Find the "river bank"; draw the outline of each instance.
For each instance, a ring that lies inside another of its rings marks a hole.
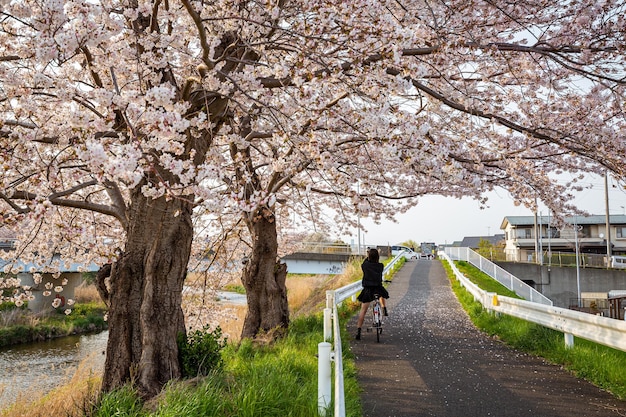
[[[76,335],[51,339],[41,342],[15,345],[0,349],[0,405],[0,410],[18,400],[27,401],[45,394],[56,387],[69,381],[80,366],[86,373],[101,374],[104,366],[106,345],[109,331],[102,332],[83,335]]]
[[[106,330],[108,326],[105,318],[107,310],[94,285],[85,284],[75,288],[75,302],[70,313],[66,314],[64,310],[52,310],[46,313],[33,313],[24,306],[18,307],[11,303],[0,304],[0,348],[22,344],[37,342],[69,336],[96,333]]]
[[[7,370],[5,379],[0,379],[0,413],[17,400],[29,403],[52,390],[56,393],[60,387],[73,381],[75,372],[98,377],[102,373],[105,356],[107,332],[96,334],[57,339],[59,343],[67,339],[66,349],[56,347],[57,340],[42,342],[53,350],[61,349],[58,357],[45,352],[33,350],[32,359],[21,359],[20,349],[33,348],[26,345],[0,349],[0,369]],[[214,291],[209,294],[193,288],[186,288],[183,292],[183,303],[188,331],[198,329],[208,324],[212,327],[220,326],[223,335],[231,342],[238,342],[247,308],[245,295],[229,291]],[[312,311],[319,311],[325,298],[325,290],[339,284],[336,278],[327,276],[289,276],[287,282],[289,304],[292,317],[306,314]],[[13,366],[4,368],[4,360],[15,364]],[[40,364],[33,367],[27,365],[31,362]],[[16,384],[18,380],[25,383]],[[33,369],[38,369],[36,375]]]

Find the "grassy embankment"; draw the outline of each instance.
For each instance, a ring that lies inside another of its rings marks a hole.
[[[106,308],[100,298],[94,286],[76,288],[75,296],[77,302],[72,308],[72,313],[68,315],[64,314],[63,309],[48,314],[34,315],[25,308],[17,308],[13,303],[0,304],[0,347],[33,342],[59,337],[90,332],[98,332],[108,328],[104,316]]]
[[[474,300],[472,295],[459,284],[447,262],[441,261],[451,281],[454,292],[476,326],[483,331],[498,338],[512,347],[544,358],[553,363],[562,365],[578,377],[589,381],[595,385],[614,394],[617,398],[626,399],[626,352],[614,349],[575,337],[574,347],[570,349],[565,347],[563,333],[511,316],[493,314],[484,309],[481,304]],[[466,262],[456,262],[459,271],[484,290],[516,298],[515,294],[490,277]]]
[[[292,276],[288,278],[288,295],[292,320],[287,337],[270,344],[256,344],[248,340],[228,344],[221,351],[222,365],[207,376],[171,382],[160,395],[149,403],[142,403],[135,393],[131,385],[100,398],[97,390],[98,378],[91,375],[80,375],[79,371],[70,383],[28,404],[19,403],[4,412],[0,412],[1,417],[28,415],[32,417],[55,415],[96,417],[115,416],[137,417],[236,416],[317,416],[317,347],[323,332],[323,318],[321,313],[325,302],[325,291],[343,286],[361,278],[360,263],[354,262],[348,266],[342,275],[328,278],[312,289],[305,284],[306,277]],[[344,349],[344,379],[347,416],[357,417],[362,414],[355,366],[347,345]],[[340,318],[343,323],[342,328],[358,309],[358,304],[346,301],[340,310]],[[348,340],[349,336],[344,333],[343,340]]]

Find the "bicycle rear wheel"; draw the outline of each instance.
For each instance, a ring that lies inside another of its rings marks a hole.
[[[376,332],[376,336],[377,342],[380,342],[380,335],[382,331],[381,310],[380,305],[377,300],[374,305],[372,310],[373,312],[373,326]]]

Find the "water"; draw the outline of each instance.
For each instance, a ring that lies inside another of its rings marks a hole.
[[[105,354],[108,331],[96,334],[64,337],[48,341],[14,346],[0,349],[0,410],[14,402],[20,396],[28,398],[32,395],[47,393],[54,388],[70,380],[80,364],[92,369],[94,373],[101,374],[104,368]]]
[[[14,346],[7,348],[0,348],[0,410],[12,404],[20,395],[27,399],[34,395],[46,393],[70,380],[80,364],[87,366],[97,374],[102,374],[104,367],[106,346],[108,337],[108,331],[96,334],[64,337],[48,341]],[[246,295],[229,292],[219,291],[217,295],[223,309],[231,305],[246,305]],[[228,321],[222,318],[222,322],[215,324],[221,324],[222,328],[228,330]],[[240,334],[241,329],[237,326],[236,335]],[[235,336],[228,340],[236,340]]]

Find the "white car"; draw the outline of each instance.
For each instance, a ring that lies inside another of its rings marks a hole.
[[[415,252],[411,250],[403,250],[405,251],[401,252],[405,259],[410,260],[414,260],[418,258],[418,254]]]

